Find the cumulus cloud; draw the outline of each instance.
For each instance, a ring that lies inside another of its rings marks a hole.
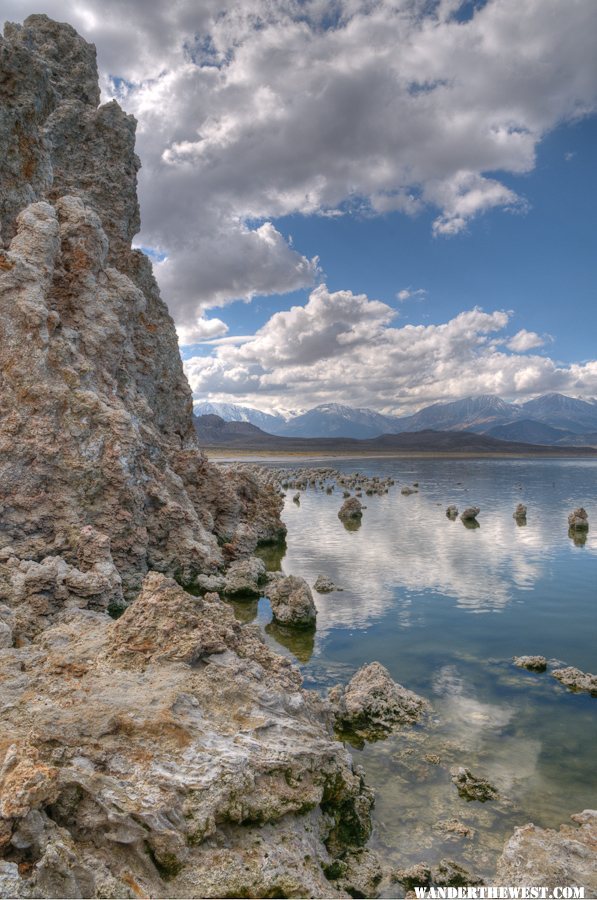
[[[467,17],[458,18],[459,0],[333,0],[240,0],[179,0],[174,4],[145,0],[43,0],[40,10],[70,22],[97,44],[105,99],[114,94],[139,119],[138,148],[143,164],[140,179],[143,226],[139,242],[168,255],[157,274],[176,321],[189,330],[210,306],[220,306],[233,299],[294,290],[317,281],[318,263],[293,246],[276,221],[280,216],[364,212],[374,215],[396,210],[412,216],[431,209],[437,239],[465,231],[478,216],[495,209],[524,210],[526,202],[503,179],[503,173],[526,173],[534,168],[536,146],[551,128],[596,109],[597,61],[593,43],[597,27],[597,4],[592,0],[488,0]],[[3,0],[5,18],[20,20],[30,11],[26,0]]]
[[[546,342],[547,338],[541,336],[535,332],[522,329],[507,342],[506,346],[511,350],[518,352],[523,352],[543,346]]]
[[[551,390],[590,395],[597,391],[597,361],[563,367],[547,356],[528,354],[540,337],[523,329],[511,339],[504,336],[511,316],[507,311],[468,310],[441,324],[396,326],[394,312],[388,305],[348,291],[330,292],[324,284],[313,290],[306,304],[275,314],[250,338],[237,345],[222,341],[210,355],[190,358],[184,365],[196,398],[236,402],[265,409],[295,406],[307,407],[333,401],[403,414],[430,403],[483,393],[493,393],[514,399],[525,399]]]

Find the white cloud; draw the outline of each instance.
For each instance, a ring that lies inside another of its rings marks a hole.
[[[499,173],[525,174],[534,168],[536,147],[549,130],[597,108],[597,56],[594,51],[597,16],[596,0],[489,0],[466,22],[457,21],[458,0],[427,3],[420,0],[304,0],[201,0],[167,4],[153,0],[42,0],[40,10],[72,23],[97,44],[105,97],[112,91],[139,120],[138,148],[143,164],[140,179],[143,227],[139,242],[167,253],[168,259],[156,272],[178,325],[192,329],[205,310],[237,298],[288,291],[310,285],[317,278],[317,262],[292,247],[275,221],[286,214],[327,214],[365,209],[375,216],[396,209],[413,216],[428,208],[435,217],[433,232],[439,237],[463,232],[476,217],[492,209],[524,209],[524,201]],[[3,0],[5,18],[20,20],[30,11],[26,0]],[[110,86],[108,74],[126,80]]]
[[[179,342],[183,345],[188,345],[205,341],[211,339],[220,338],[228,332],[228,326],[221,319],[215,318],[201,318],[196,320],[192,326],[177,325],[177,331]]]
[[[518,352],[523,352],[543,346],[546,342],[547,338],[541,336],[535,332],[522,329],[508,341],[506,345],[510,350]]]
[[[522,329],[512,340],[503,336],[511,315],[504,311],[486,312],[476,307],[440,324],[395,326],[393,309],[383,303],[346,291],[331,292],[322,284],[312,292],[306,304],[274,315],[251,337],[238,346],[220,341],[211,355],[191,358],[184,365],[196,398],[235,402],[260,408],[297,406],[306,407],[333,401],[403,414],[434,402],[490,392],[520,401],[549,391],[561,391],[579,395],[594,395],[597,391],[597,361],[564,367],[548,357],[525,352],[537,345],[538,335]]]
[[[416,289],[410,287],[400,290],[396,295],[396,297],[399,301],[404,302],[410,299],[416,299],[423,300],[427,295],[427,290],[422,288]]]

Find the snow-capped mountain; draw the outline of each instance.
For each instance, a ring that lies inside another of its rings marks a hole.
[[[591,435],[591,443],[597,430],[597,402],[581,400],[554,393],[520,404],[510,403],[495,395],[487,394],[446,403],[436,403],[409,416],[399,417],[385,415],[367,408],[354,408],[336,403],[322,404],[306,412],[286,417],[265,413],[259,410],[234,404],[203,402],[195,404],[195,415],[216,415],[228,422],[247,422],[270,434],[294,437],[336,437],[369,438],[384,434],[393,434],[426,430],[443,431],[456,431],[469,430],[511,440],[515,439],[546,444],[561,444],[568,433]]]
[[[372,437],[393,431],[397,419],[385,416],[372,410],[364,408],[353,408],[335,403],[319,405],[303,414],[290,418],[279,433],[287,436],[302,437],[341,437],[364,438]]]
[[[280,429],[286,424],[283,416],[269,414],[253,408],[230,403],[208,402],[198,402],[194,404],[195,416],[216,415],[228,422],[246,422],[254,425],[271,434],[277,434],[281,433]]]

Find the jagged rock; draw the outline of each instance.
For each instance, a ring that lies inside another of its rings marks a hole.
[[[578,669],[573,667],[567,667],[562,669],[553,670],[551,674],[558,680],[572,691],[579,692],[585,691],[597,697],[597,675],[589,673],[585,673]]]
[[[313,585],[313,588],[319,593],[326,593],[343,591],[343,588],[337,587],[329,577],[324,575],[319,575]]]
[[[465,509],[462,513],[460,517],[463,522],[468,523],[472,522],[476,522],[478,516],[480,512],[480,508],[473,506]]]
[[[387,669],[378,662],[374,662],[359,669],[346,686],[336,686],[329,691],[329,698],[334,712],[336,727],[342,731],[349,731],[368,739],[374,739],[389,733],[397,727],[416,723],[429,708],[428,701],[393,681]]]
[[[315,626],[317,613],[312,594],[308,584],[303,578],[291,575],[277,578],[268,585],[266,592],[271,604],[274,621],[281,625],[299,628],[311,628]]]
[[[495,883],[528,887],[545,887],[549,893],[556,887],[567,886],[583,887],[587,897],[597,896],[597,868],[595,864],[595,849],[597,845],[597,810],[586,810],[570,817],[580,827],[562,825],[559,830],[543,829],[531,824],[517,828],[507,842],[497,864]]]
[[[446,510],[446,516],[453,520],[457,518],[458,514],[458,507],[454,505],[449,505]]]
[[[393,876],[393,880],[402,884],[408,891],[416,887],[463,887],[484,885],[483,879],[469,872],[461,865],[450,859],[441,859],[434,867],[424,863],[420,863],[405,869],[397,869]]]
[[[513,518],[519,523],[523,523],[526,519],[527,515],[527,508],[525,504],[519,503],[516,508],[513,514]]]
[[[37,562],[55,554],[74,566],[78,536],[87,524],[110,537],[113,558],[128,599],[134,596],[146,571],[155,568],[190,582],[198,572],[208,573],[236,554],[251,552],[258,541],[276,538],[284,529],[278,517],[283,503],[273,488],[261,488],[250,474],[233,473],[228,477],[206,461],[199,450],[192,419],[191,393],[183,373],[173,322],[159,294],[148,257],[130,246],[140,223],[135,184],[139,162],[134,152],[135,121],[114,102],[97,108],[99,93],[94,49],[68,27],[38,15],[27,18],[24,26],[8,25],[0,42],[0,218],[2,239],[10,245],[0,251],[0,494],[3,546],[10,545],[15,556]]]
[[[266,581],[266,568],[262,560],[255,557],[234,562],[226,572],[224,588],[224,594],[231,599],[249,599],[256,598],[262,595],[262,587]]]
[[[343,522],[360,521],[362,517],[362,505],[356,497],[351,497],[345,501],[338,513],[338,516]]]
[[[528,669],[528,670],[538,672],[544,672],[547,667],[547,661],[545,657],[539,655],[526,656],[514,657],[513,661],[516,666]]]
[[[173,322],[159,294],[148,258],[130,244],[140,225],[136,191],[135,121],[114,102],[100,106],[94,48],[68,27],[36,14],[20,25],[7,25],[0,46],[0,684],[0,894],[12,897],[335,896],[322,868],[358,849],[370,836],[372,795],[344,747],[333,738],[328,704],[301,688],[301,677],[288,661],[269,650],[254,627],[240,625],[230,607],[211,591],[199,598],[187,594],[173,579],[195,586],[197,577],[219,576],[227,564],[253,553],[258,542],[277,541],[286,531],[279,518],[283,502],[275,483],[252,471],[210,465],[199,449],[191,415],[191,393],[183,373]],[[248,569],[264,575],[254,559]]]
[[[582,506],[569,514],[568,519],[569,528],[573,531],[587,531],[589,528],[588,515],[586,511]]]
[[[457,789],[460,796],[468,801],[475,800],[481,802],[485,802],[497,799],[499,795],[497,789],[486,780],[475,776],[467,769],[463,767],[458,767],[451,770],[451,778]]]
[[[141,593],[117,621],[90,610],[71,609],[59,624],[47,629],[34,646],[0,652],[2,734],[11,741],[0,760],[0,855],[3,834],[11,861],[28,863],[14,896],[105,896],[103,884],[112,879],[112,896],[127,896],[132,878],[146,896],[193,896],[211,859],[213,891],[200,896],[223,896],[235,893],[243,866],[249,866],[248,896],[263,896],[275,889],[284,867],[292,870],[285,884],[294,884],[294,892],[327,897],[322,866],[334,861],[320,839],[344,852],[368,839],[371,798],[345,749],[329,732],[325,702],[301,688],[300,674],[286,660],[269,650],[254,627],[242,626],[218,596],[192,597],[170,579],[154,572],[146,577]],[[255,873],[255,840],[258,835],[279,862],[270,872]],[[282,829],[269,831],[267,841],[259,824],[281,822]],[[306,846],[313,862],[306,867],[302,858]],[[229,823],[222,834],[218,823]],[[309,808],[315,818],[303,817]]]
[[[226,585],[226,577],[223,575],[208,575],[200,574],[197,577],[195,582],[200,591],[207,592],[224,592]]]
[[[30,639],[42,629],[55,622],[63,611],[72,608],[86,608],[100,610],[124,608],[121,579],[111,556],[109,538],[86,525],[81,531],[77,545],[78,568],[70,565],[60,556],[45,557],[41,562],[10,557],[4,566],[0,566],[0,598],[13,608],[12,619],[12,629],[19,640]]]

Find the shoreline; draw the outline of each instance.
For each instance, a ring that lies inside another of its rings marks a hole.
[[[278,451],[214,448],[201,447],[209,460],[221,462],[228,461],[272,460],[303,459],[375,459],[379,458],[445,459],[501,459],[576,460],[597,459],[597,448],[594,454],[566,454],[545,452],[537,453],[522,453],[494,452],[480,453],[460,451],[360,451],[310,451],[296,450]]]

